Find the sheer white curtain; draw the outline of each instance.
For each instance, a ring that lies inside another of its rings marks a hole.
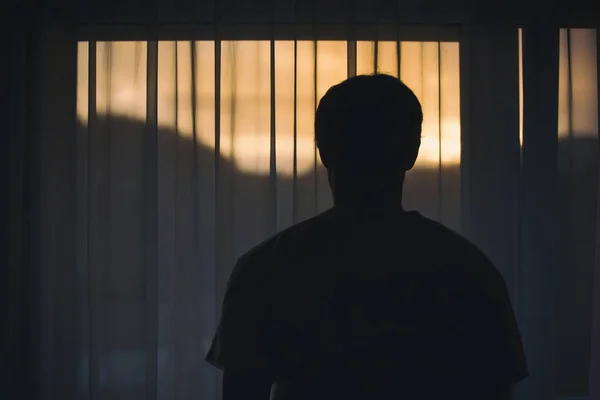
[[[523,47],[523,146],[519,162],[517,32],[509,27],[468,29],[459,43],[309,41],[81,42],[71,49],[67,38],[48,37],[41,91],[40,139],[31,168],[41,175],[33,184],[32,213],[24,216],[32,225],[33,329],[40,334],[31,351],[40,357],[41,398],[122,399],[217,399],[220,375],[202,361],[216,326],[224,285],[236,257],[269,235],[331,206],[328,186],[312,140],[312,120],[316,102],[328,87],[355,73],[385,72],[398,75],[413,88],[423,103],[425,115],[422,152],[416,167],[407,177],[406,205],[465,233],[488,253],[506,278],[522,328],[532,377],[523,383],[519,398],[541,400],[558,396],[586,396],[599,361],[597,343],[590,343],[597,178],[598,91],[597,34],[594,30],[549,30]],[[555,188],[557,209],[544,204]]]
[[[595,29],[552,29],[544,26],[523,29],[521,100],[522,129],[521,188],[521,261],[519,275],[520,319],[531,375],[520,387],[522,398],[587,398],[597,374],[589,367],[595,357],[592,348],[599,345],[590,341],[593,319],[592,304],[593,292],[600,290],[592,285],[594,275],[598,178],[598,92],[597,33]]]
[[[600,291],[600,287],[593,286],[595,250],[597,230],[596,224],[598,179],[598,95],[597,36],[596,29],[561,29],[559,39],[558,159],[560,242],[559,265],[557,280],[556,306],[556,388],[558,396],[587,396],[589,385],[599,377],[591,374],[590,365],[592,353],[592,345],[590,338],[593,317],[592,308],[593,290]]]
[[[237,41],[155,42],[79,42],[77,52],[76,133],[51,137],[53,151],[43,156],[41,181],[42,268],[46,279],[42,315],[42,371],[47,399],[68,393],[82,399],[217,399],[219,374],[202,361],[216,327],[224,285],[237,256],[272,234],[332,206],[325,170],[320,163],[313,139],[313,117],[317,102],[329,87],[355,73],[386,72],[400,77],[413,88],[423,104],[425,117],[421,155],[406,183],[406,204],[460,231],[461,190],[460,169],[461,154],[459,48],[456,42]],[[57,184],[56,157],[72,158],[73,179]],[[72,219],[65,219],[64,213],[73,213]]]

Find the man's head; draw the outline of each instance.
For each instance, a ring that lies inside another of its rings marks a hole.
[[[375,74],[352,77],[330,88],[320,101],[315,118],[315,140],[320,152],[321,160],[331,175],[338,177],[343,176],[345,181],[352,181],[354,185],[361,185],[367,182],[380,181],[396,182],[401,186],[405,172],[413,167],[419,150],[423,117],[421,106],[417,98],[411,90],[397,78],[383,74]]]

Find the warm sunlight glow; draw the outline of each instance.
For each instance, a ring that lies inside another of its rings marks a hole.
[[[559,103],[558,134],[559,138],[575,137],[580,138],[588,137],[595,138],[598,134],[598,111],[596,39],[596,31],[592,29],[560,29],[559,86]]]
[[[221,41],[220,90],[215,90],[215,43],[211,41],[195,42],[158,42],[158,126],[165,133],[176,134],[183,139],[215,151],[216,102],[219,102],[219,154],[236,165],[243,172],[265,175],[269,173],[271,166],[271,111],[275,107],[276,163],[277,173],[286,176],[306,174],[320,164],[313,140],[314,111],[319,100],[330,86],[345,79],[347,72],[347,43],[342,41],[275,41],[274,89],[271,88],[271,41]],[[460,108],[458,43],[415,42],[357,42],[357,73],[373,73],[375,69],[401,78],[416,93],[423,105],[424,115],[422,142],[417,168],[437,168],[441,165],[454,166],[460,164]],[[96,47],[96,114],[98,118],[119,117],[146,122],[146,83],[147,49],[146,42],[97,42]],[[88,121],[89,73],[89,44],[81,41],[78,50],[77,116],[84,125]]]
[[[522,32],[522,28],[518,28],[518,48],[519,78],[519,141],[521,147],[523,144],[523,65]]]
[[[559,85],[558,108],[558,134],[559,140],[566,140],[576,138],[596,138],[598,133],[598,103],[597,84],[596,29],[561,29],[559,47]],[[519,131],[520,144],[523,145],[523,66],[522,29],[519,29],[518,35],[519,47],[519,89],[520,111]]]

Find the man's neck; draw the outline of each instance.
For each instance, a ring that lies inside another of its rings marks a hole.
[[[330,182],[335,206],[370,209],[389,209],[402,210],[403,181],[403,177],[384,179],[375,175],[371,177],[359,177],[348,175],[334,174],[330,176]]]
[[[340,207],[358,209],[363,209],[367,210],[372,209],[386,209],[400,211],[402,210],[402,196],[397,194],[391,194],[381,195],[377,193],[369,193],[367,192],[359,193],[353,192],[355,193],[344,193],[346,194],[338,193],[334,194],[334,207]]]

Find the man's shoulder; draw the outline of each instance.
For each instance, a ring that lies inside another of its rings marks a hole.
[[[415,229],[422,230],[421,234],[429,237],[429,242],[433,245],[447,247],[457,253],[479,258],[486,258],[485,254],[472,242],[463,235],[441,223],[426,217],[419,214],[418,223],[419,227]]]
[[[471,278],[480,282],[486,282],[495,286],[504,284],[504,279],[499,271],[485,253],[478,246],[461,234],[434,220],[421,216],[421,222],[424,235],[430,238],[432,245],[436,247],[436,250],[442,257],[446,257],[454,266],[459,266],[463,273]]]
[[[238,264],[251,265],[264,264],[266,260],[273,260],[275,255],[288,255],[291,245],[298,247],[308,240],[314,237],[314,233],[320,231],[330,218],[330,211],[326,211],[306,220],[293,225],[269,237],[253,247],[241,256],[238,260]]]

